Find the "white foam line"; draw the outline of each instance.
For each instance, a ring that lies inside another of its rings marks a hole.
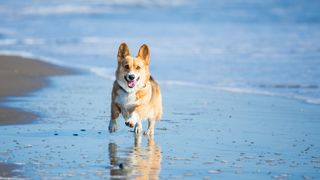
[[[318,98],[309,97],[305,96],[289,95],[274,93],[266,91],[262,91],[253,89],[240,88],[232,87],[212,86],[204,85],[196,83],[192,83],[183,81],[165,80],[159,81],[160,84],[175,85],[179,86],[183,86],[195,88],[200,88],[212,90],[217,90],[235,93],[244,94],[251,94],[267,96],[284,97],[284,98],[293,99],[299,100],[305,102],[309,104],[313,104],[320,105],[320,99]]]
[[[111,12],[111,9],[107,7],[102,8],[100,7],[94,7],[79,5],[58,5],[56,6],[47,6],[33,7],[29,7],[22,10],[22,14],[25,15],[52,15],[75,14],[82,14],[101,13],[106,13]]]
[[[180,86],[195,88],[199,88],[211,90],[215,90],[242,94],[250,94],[267,96],[282,97],[290,99],[294,99],[299,100],[305,102],[309,104],[313,104],[320,105],[320,99],[309,97],[304,96],[288,95],[274,93],[266,91],[256,90],[257,89],[241,88],[233,87],[213,86],[205,85],[197,83],[191,82],[172,80],[159,80],[158,82],[161,84]],[[112,81],[115,79],[114,74],[114,70],[112,69],[103,68],[99,67],[90,67],[89,70],[96,75]]]
[[[88,67],[90,72],[91,72],[97,75],[98,76],[99,76],[112,81],[115,79],[114,70],[105,68],[95,67]]]
[[[40,56],[36,56],[36,55],[29,52],[21,51],[2,50],[0,50],[0,54],[2,55],[15,56],[19,56],[25,58],[31,59],[34,60],[38,60],[54,64],[62,66],[68,66],[67,64],[62,61],[55,59],[47,57]]]
[[[36,38],[25,38],[21,39],[11,38],[6,38],[4,39],[0,39],[0,46],[4,46],[20,44],[27,45],[41,45],[45,43],[45,40],[44,39]]]
[[[97,75],[98,76],[105,78],[109,80],[114,80],[114,72],[110,69],[105,68],[88,66],[79,64],[75,65],[73,64],[69,64],[63,61],[56,59],[48,57],[40,56],[38,56],[32,53],[23,51],[18,51],[4,50],[0,50],[0,55],[17,56],[30,59],[33,60],[37,60],[50,63],[61,66],[75,68],[75,69],[79,69],[93,73]]]
[[[17,44],[18,40],[17,42],[17,39],[1,39],[0,41],[0,45],[13,45]]]
[[[49,6],[42,4],[31,6],[25,7],[18,12],[24,15],[52,15],[75,14],[96,14],[94,13],[103,14],[110,13],[114,11],[115,7],[123,6],[124,7],[132,6],[135,7],[139,6],[150,7],[155,7],[159,6],[164,7],[171,7],[180,6],[186,4],[186,0],[178,0],[174,1],[168,0],[156,0],[152,1],[144,0],[121,0],[123,1],[115,0],[99,1],[99,6],[95,3],[83,4],[75,3],[57,4]]]
[[[212,86],[204,85],[196,83],[192,83],[183,81],[165,80],[163,80],[158,82],[161,84],[176,85],[182,86],[186,86],[195,88],[199,88],[215,90],[221,90],[231,92],[239,93],[243,93],[265,95],[271,96],[275,94],[265,91],[258,91],[250,89],[238,88],[230,87],[216,86]]]
[[[1,50],[0,53],[2,55],[15,56],[19,56],[21,57],[33,59],[36,58],[32,53],[21,51],[13,51],[5,50]]]

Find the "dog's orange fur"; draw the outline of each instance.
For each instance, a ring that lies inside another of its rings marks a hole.
[[[135,127],[135,133],[140,133],[142,129],[141,121],[145,119],[149,121],[148,129],[144,134],[153,134],[155,121],[160,120],[162,113],[162,101],[160,88],[156,81],[151,76],[149,70],[149,50],[148,46],[144,44],[140,48],[137,56],[135,57],[130,56],[129,48],[126,43],[122,43],[119,48],[118,53],[118,65],[116,73],[116,79],[113,85],[111,109],[111,120],[109,126],[110,133],[117,130],[117,120],[120,114],[122,114],[126,122],[129,127]],[[125,76],[129,73],[135,74],[138,78],[135,82],[136,85],[132,88],[128,87]]]

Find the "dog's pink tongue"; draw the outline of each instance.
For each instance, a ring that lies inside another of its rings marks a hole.
[[[133,88],[135,85],[135,81],[128,81],[128,87]]]

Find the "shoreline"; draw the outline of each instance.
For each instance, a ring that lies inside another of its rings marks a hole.
[[[17,108],[7,107],[4,103],[8,101],[8,97],[24,96],[31,92],[36,91],[49,85],[49,77],[56,76],[70,75],[74,73],[72,70],[65,68],[41,61],[37,59],[28,58],[12,55],[4,55],[0,54],[0,122],[0,126],[12,125],[27,124],[31,123],[36,120],[37,120],[38,116],[37,114],[30,112]],[[0,179],[3,178],[20,177],[20,174],[14,172],[21,167],[13,164],[0,162]]]
[[[58,76],[69,75],[74,73],[72,70],[35,59],[22,57],[13,55],[0,55],[0,85],[0,126],[5,125],[26,124],[31,122],[37,119],[37,115],[33,113],[24,111],[18,108],[11,108],[4,105],[8,97],[21,96],[27,95],[29,93],[40,89],[49,85],[49,81],[48,78],[52,76]]]
[[[216,178],[225,179],[281,179],[290,178],[296,179],[303,177],[314,179],[318,179],[319,156],[319,120],[320,114],[318,106],[290,99],[247,94],[240,94],[214,90],[205,90],[198,88],[187,88],[173,85],[161,85],[161,89],[164,99],[164,116],[156,126],[155,135],[151,138],[134,136],[130,128],[125,127],[124,120],[120,118],[118,131],[111,135],[107,130],[110,108],[109,104],[112,87],[112,82],[89,73],[84,75],[68,76],[50,79],[56,88],[50,88],[25,98],[26,103],[31,99],[28,109],[37,109],[37,112],[44,112],[48,116],[42,119],[44,123],[33,123],[21,126],[0,126],[0,154],[2,163],[6,169],[5,173],[12,177],[8,172],[20,172],[23,177],[35,179],[74,178],[99,179],[105,178],[110,179],[120,177],[135,177],[142,173],[165,179],[180,177],[184,179],[212,179]],[[152,164],[152,169],[144,168],[146,164]],[[120,165],[125,165],[124,170],[120,169]],[[132,174],[127,172],[136,172]]]
[[[21,168],[21,166],[14,164],[9,164],[0,162],[0,179],[5,178],[3,179],[10,178],[23,178],[22,173],[16,171],[16,170]]]

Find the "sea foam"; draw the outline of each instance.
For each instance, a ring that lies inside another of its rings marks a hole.
[[[272,92],[265,90],[261,90],[253,88],[232,87],[215,85],[208,85],[200,83],[184,81],[176,80],[158,80],[158,81],[160,85],[177,86],[181,86],[191,88],[199,88],[209,90],[225,91],[226,92],[244,94],[250,94],[267,96],[271,96],[284,97],[284,98],[300,100],[307,103],[312,104],[320,104],[320,98],[305,96],[300,95],[288,94]],[[114,70],[110,68],[92,67],[88,67],[90,72],[91,72],[103,78],[114,81]]]

